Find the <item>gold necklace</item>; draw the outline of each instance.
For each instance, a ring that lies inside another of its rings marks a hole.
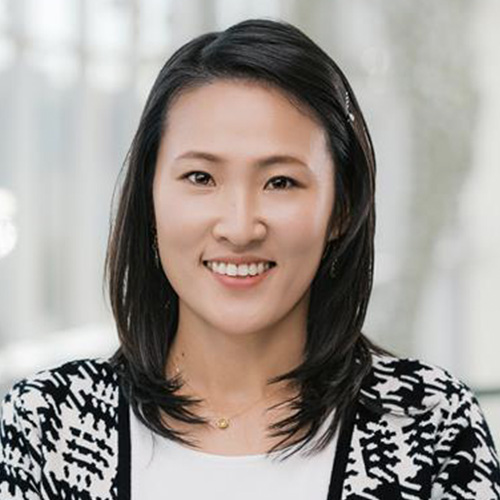
[[[269,396],[263,396],[249,406],[243,410],[236,413],[230,416],[213,417],[211,421],[212,426],[218,429],[223,430],[228,429],[233,419],[239,416],[248,411],[252,408],[258,403]],[[177,375],[181,373],[179,368],[176,362],[172,359]],[[195,390],[183,376],[183,379],[187,385],[193,390],[194,395],[198,397]],[[211,405],[208,403],[209,408],[213,410]]]

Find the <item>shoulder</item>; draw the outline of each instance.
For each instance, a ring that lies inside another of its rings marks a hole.
[[[496,449],[486,420],[473,392],[465,383],[442,367],[414,358],[401,358],[388,355],[373,354],[371,370],[362,383],[358,409],[355,415],[349,461],[346,469],[345,488],[355,497],[385,498],[389,495],[400,498],[402,493],[412,490],[421,493],[421,498],[456,498],[457,492],[463,492],[467,498],[500,498],[500,471]]]
[[[379,408],[385,412],[409,416],[416,415],[439,409],[446,409],[451,410],[453,406],[462,406],[467,399],[471,404],[476,398],[468,385],[447,370],[441,367],[416,358],[374,354],[371,372],[364,380],[361,392],[367,407]]]
[[[445,369],[418,359],[374,355],[371,371],[364,381],[360,402],[368,409],[359,420],[359,425],[366,430],[371,426],[397,429],[400,441],[417,446],[417,440],[423,447],[432,443],[432,453],[436,461],[442,464],[452,455],[461,452],[470,457],[477,455],[482,456],[495,477],[500,483],[497,453],[490,429],[482,409],[474,393],[468,385]]]
[[[61,499],[70,491],[87,491],[91,482],[93,491],[105,498],[116,485],[113,481],[117,468],[117,455],[119,424],[118,412],[119,396],[118,374],[109,362],[101,357],[69,361],[51,368],[42,370],[15,383],[4,398],[1,407],[0,434],[0,497],[4,487],[20,495],[13,498],[26,498],[27,491],[37,496],[41,483],[49,480]]]
[[[84,412],[103,404],[113,406],[118,404],[118,376],[115,370],[106,358],[86,358],[68,361],[56,366],[41,370],[14,383],[4,397],[2,404],[2,415],[12,410],[18,410],[19,415],[28,418],[31,413],[50,412],[57,415],[63,408],[71,408]]]

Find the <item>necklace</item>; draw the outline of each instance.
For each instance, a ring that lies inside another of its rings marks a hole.
[[[267,398],[269,396],[263,396],[249,406],[238,412],[229,416],[224,416],[212,417],[210,424],[217,429],[223,430],[228,429],[234,418],[235,418],[245,413],[254,407],[258,403]],[[179,368],[175,360],[172,360],[175,369],[177,374],[181,373]],[[197,396],[196,392],[186,379],[183,377],[186,384],[188,386],[192,389],[195,396]],[[212,409],[212,406],[208,403],[208,407]],[[213,412],[217,414],[219,412]]]

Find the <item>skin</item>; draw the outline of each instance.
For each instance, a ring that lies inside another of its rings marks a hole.
[[[167,377],[175,373],[173,357],[190,385],[186,394],[207,398],[213,411],[206,411],[207,415],[219,414],[231,415],[256,403],[252,409],[234,421],[239,423],[224,431],[214,430],[218,437],[210,438],[207,431],[203,436],[204,449],[226,454],[234,454],[243,451],[260,451],[270,443],[254,439],[262,429],[262,409],[290,394],[290,387],[266,386],[267,379],[290,370],[301,362],[306,336],[306,325],[311,283],[317,271],[328,235],[327,227],[334,200],[333,161],[328,151],[325,132],[319,124],[296,107],[279,91],[249,82],[218,80],[199,88],[186,91],[175,100],[168,113],[168,125],[162,137],[158,153],[153,184],[153,198],[160,258],[165,273],[179,297],[179,325],[166,369]],[[201,261],[228,255],[238,255],[255,254],[276,262],[277,266],[268,277],[255,287],[242,290],[231,289],[219,283]],[[291,155],[301,160],[305,166],[282,162],[263,168],[256,165],[257,160],[276,154]],[[201,151],[221,157],[221,161],[214,162],[203,159],[176,159],[191,150]],[[245,426],[245,437],[235,438]],[[204,172],[186,177],[191,172]]]

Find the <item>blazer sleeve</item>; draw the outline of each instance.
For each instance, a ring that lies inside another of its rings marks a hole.
[[[442,424],[438,429],[440,435],[435,452],[440,466],[432,485],[431,500],[452,500],[456,499],[493,500],[500,500],[500,472],[498,456],[491,433],[481,408],[475,396],[468,386],[459,380],[458,390],[448,395],[449,404],[444,412]]]
[[[14,500],[37,500],[41,499],[40,488],[41,473],[40,432],[39,420],[36,408],[36,396],[31,393],[25,379],[14,385],[4,398],[0,408],[0,499],[8,498]]]

